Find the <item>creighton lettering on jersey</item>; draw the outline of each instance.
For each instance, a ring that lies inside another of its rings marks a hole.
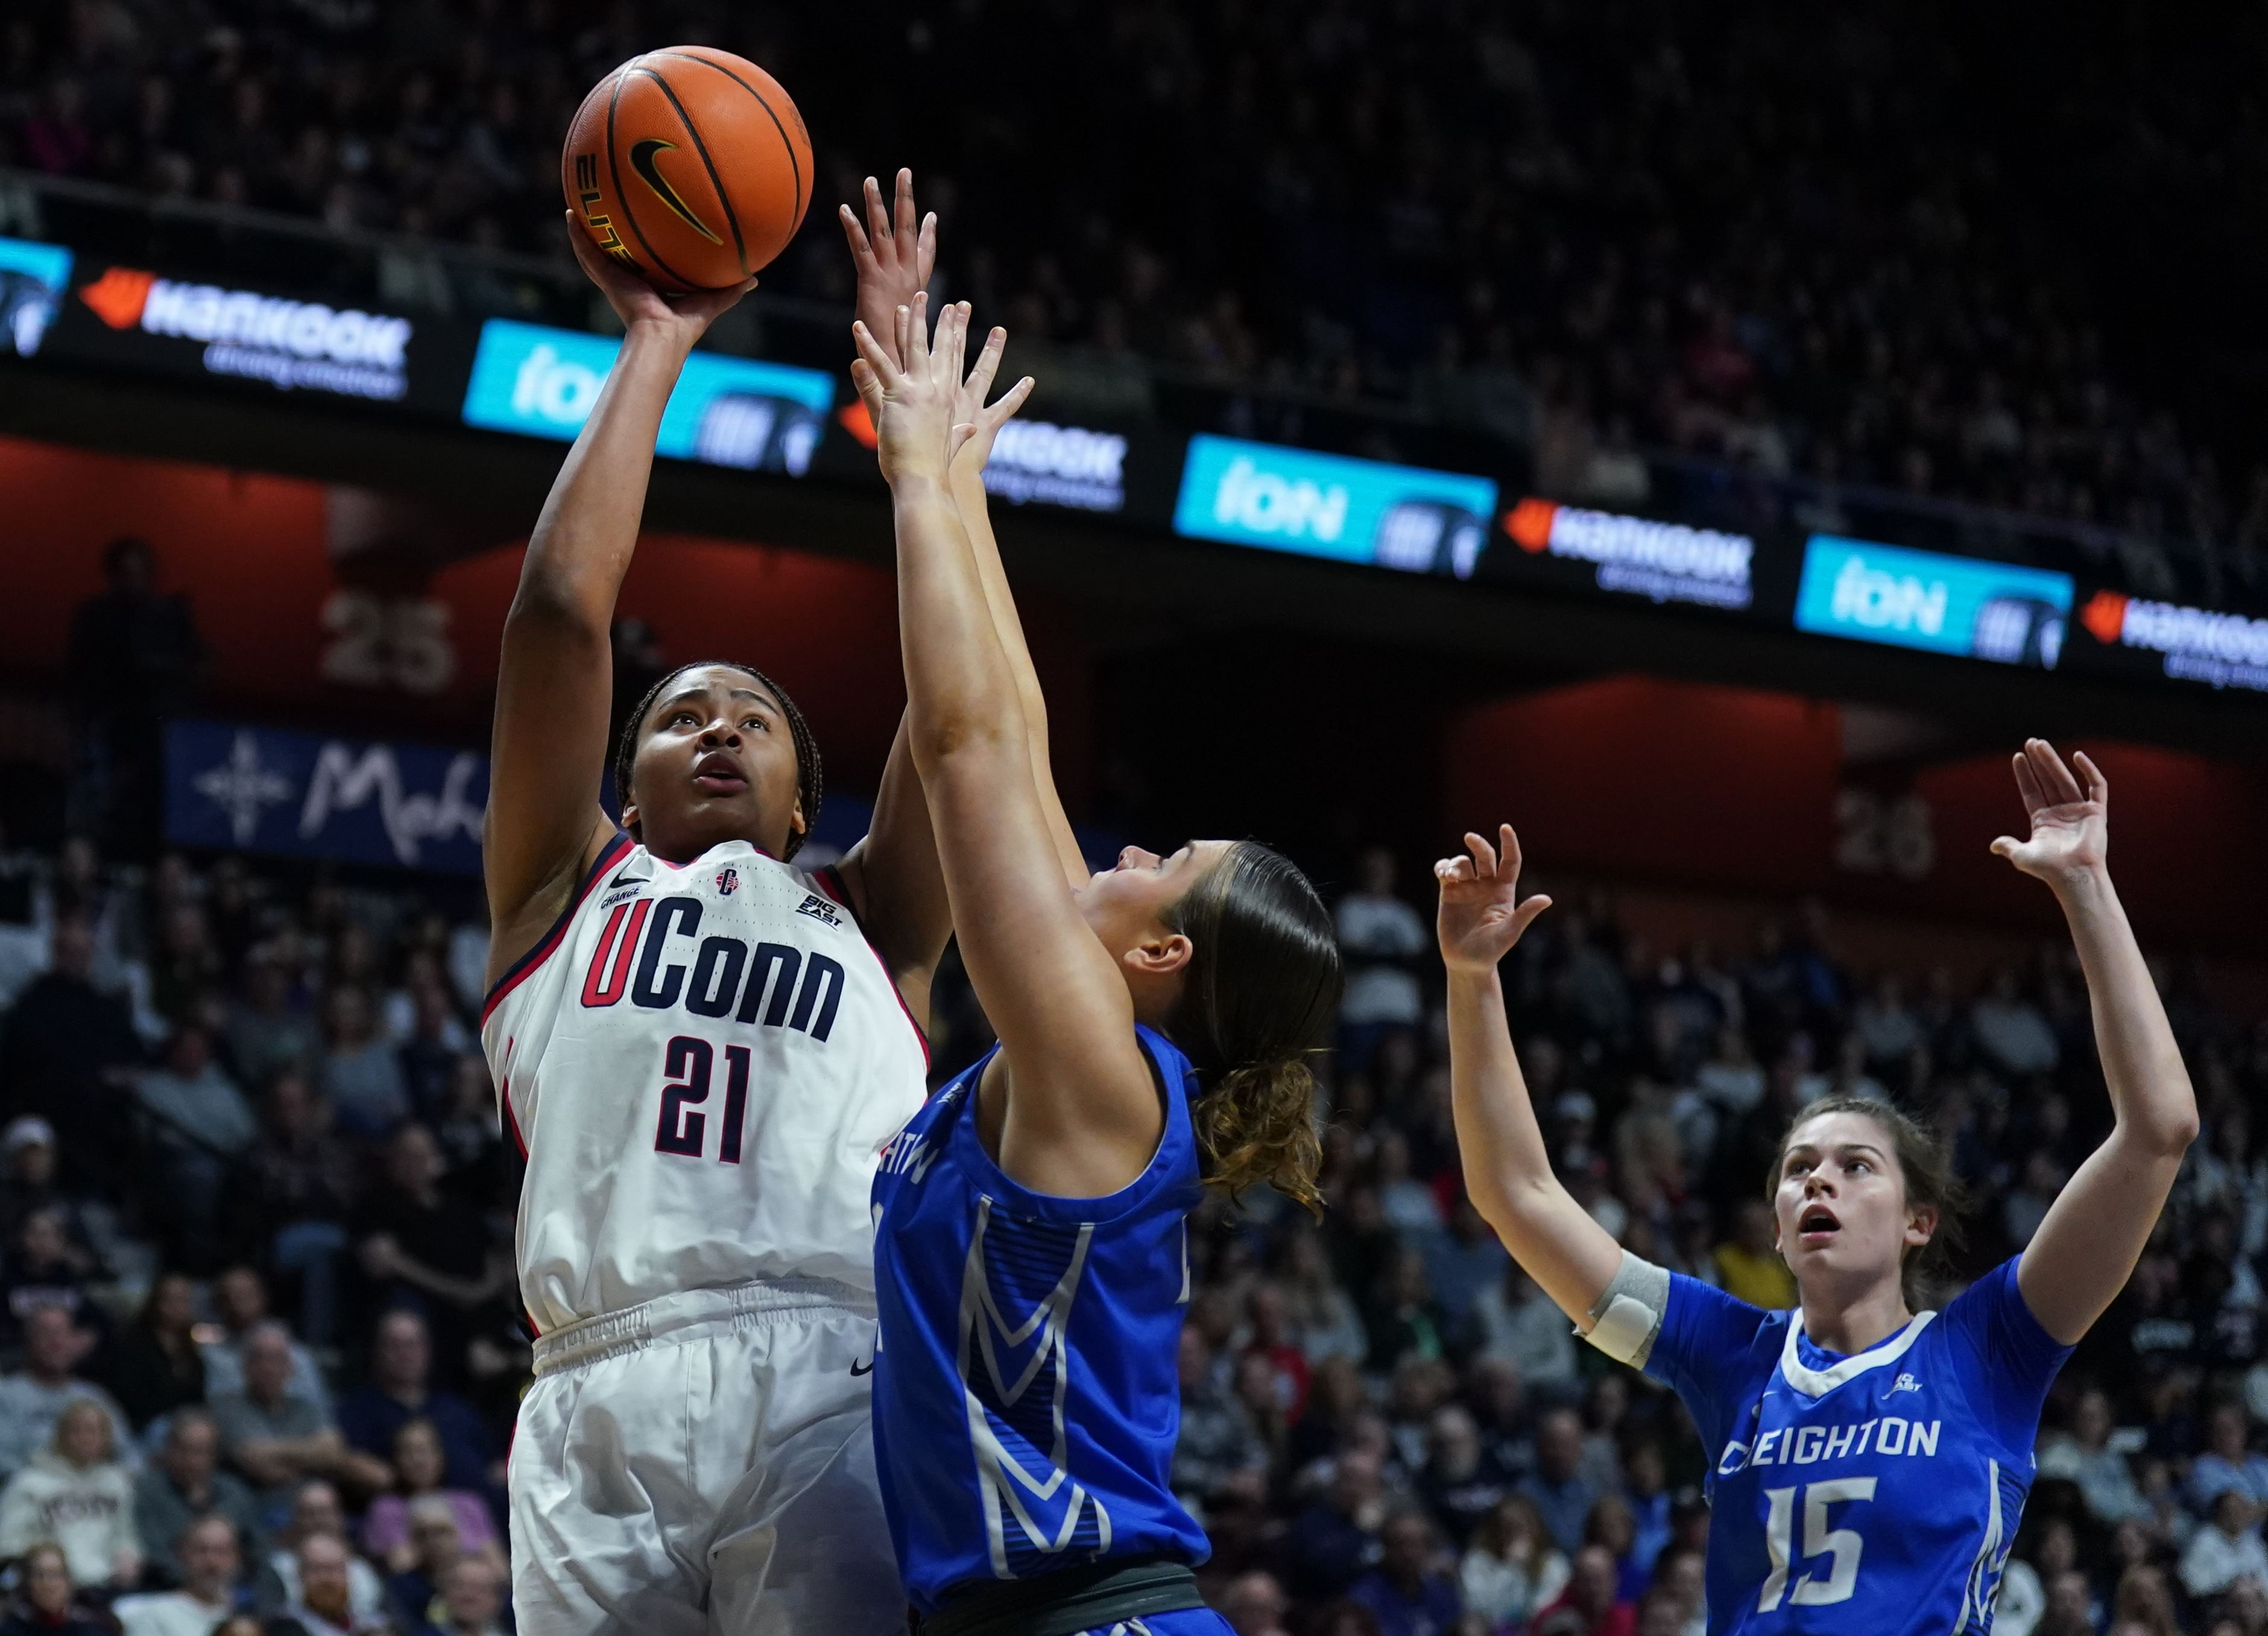
[[[1174,1497],[1167,1477],[1179,1426],[1178,1346],[1186,1301],[1185,1218],[1201,1197],[1196,1146],[1186,1105],[1195,1078],[1184,1057],[1160,1034],[1138,1028],[1167,1109],[1159,1150],[1141,1176],[1118,1193],[1088,1200],[1035,1194],[1005,1175],[983,1149],[972,1109],[988,1056],[942,1089],[886,1149],[873,1190],[881,1346],[874,1369],[874,1438],[894,1540],[911,1601],[926,1615],[957,1585],[1039,1576],[1107,1559],[1160,1553],[1195,1565],[1208,1554],[1204,1537]]]
[[[1711,1458],[1707,1601],[1710,1633],[1844,1632],[1852,1628],[1847,1603],[1862,1598],[1868,1632],[1984,1636],[2034,1472],[2032,1451],[2045,1393],[2070,1351],[2046,1335],[2022,1301],[2010,1260],[1939,1312],[1923,1312],[1873,1349],[1845,1358],[1822,1351],[1803,1334],[1800,1311],[1767,1314],[1685,1276],[1673,1276],[1668,1308],[1646,1369],[1676,1389],[1700,1431]]]
[[[873,1287],[867,1196],[880,1149],[923,1102],[927,1053],[889,976],[843,901],[839,881],[774,860],[744,841],[723,844],[681,867],[662,863],[623,835],[607,849],[561,920],[498,982],[484,1009],[482,1043],[527,1164],[517,1237],[523,1301],[542,1331],[674,1292],[789,1277],[824,1278]]]

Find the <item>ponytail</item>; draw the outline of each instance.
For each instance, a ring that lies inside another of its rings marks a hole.
[[[1336,934],[1321,898],[1296,866],[1265,846],[1248,841],[1238,843],[1167,912],[1167,925],[1189,937],[1193,948],[1182,997],[1167,1030],[1197,1069],[1201,1089],[1192,1110],[1204,1183],[1234,1194],[1264,1182],[1319,1215],[1321,1146],[1314,1124],[1314,1081],[1307,1059],[1336,1011],[1343,981]]]

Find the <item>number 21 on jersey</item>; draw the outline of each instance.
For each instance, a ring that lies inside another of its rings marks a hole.
[[[1850,1528],[1830,1529],[1829,1507],[1837,1502],[1872,1500],[1878,1480],[1871,1476],[1831,1479],[1802,1486],[1765,1490],[1769,1507],[1765,1528],[1771,1570],[1761,1592],[1758,1611],[1768,1613],[1778,1610],[1784,1600],[1799,1606],[1838,1603],[1853,1596],[1863,1544],[1859,1531]],[[1801,1496],[1803,1537],[1801,1560],[1831,1555],[1824,1573],[1808,1566],[1789,1588],[1797,1496]]]

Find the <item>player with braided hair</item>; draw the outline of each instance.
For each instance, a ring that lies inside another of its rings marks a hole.
[[[623,346],[538,520],[504,635],[483,859],[494,933],[482,1035],[509,1131],[526,1161],[516,1237],[521,1295],[539,1338],[510,1463],[515,1604],[522,1632],[828,1632],[872,1636],[902,1628],[903,1606],[880,1498],[869,1424],[876,1308],[869,1194],[880,1149],[924,1102],[929,984],[951,928],[928,813],[902,729],[886,765],[869,833],[834,866],[808,871],[794,861],[821,813],[822,763],[807,722],[784,687],[752,666],[719,660],[678,667],[638,702],[611,751],[620,825],[599,806],[611,694],[609,625],[637,538],[659,421],[691,345],[746,289],[665,298],[601,257],[571,224],[574,251],[625,326]],[[873,237],[854,230],[863,309],[887,310],[926,281],[934,235],[914,230],[909,178],[902,178],[895,224],[868,182]]]

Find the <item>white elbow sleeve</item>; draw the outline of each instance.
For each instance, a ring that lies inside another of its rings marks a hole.
[[[1619,1268],[1590,1311],[1593,1326],[1584,1338],[1609,1357],[1634,1367],[1644,1367],[1663,1321],[1670,1286],[1668,1271],[1624,1250]]]

